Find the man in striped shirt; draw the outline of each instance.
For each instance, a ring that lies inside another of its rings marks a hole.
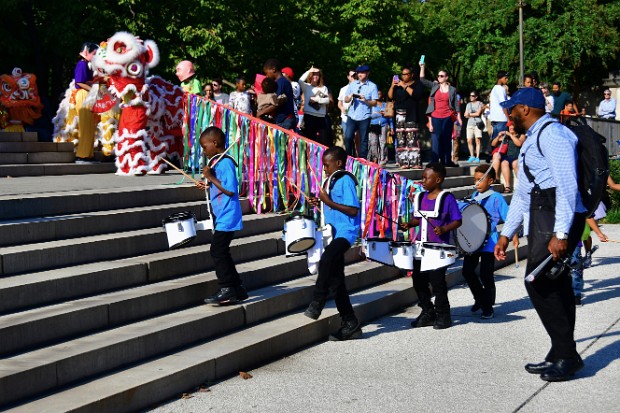
[[[577,184],[577,137],[568,129],[545,113],[545,97],[539,89],[529,87],[518,90],[510,100],[501,104],[507,110],[517,132],[528,134],[519,154],[518,182],[501,235],[495,248],[495,255],[498,260],[505,260],[507,244],[524,221],[528,240],[528,263],[525,273],[529,274],[551,254],[554,259],[541,271],[541,276],[530,282],[526,281],[526,288],[534,307],[551,339],[551,349],[543,362],[527,364],[525,368],[529,373],[538,374],[544,381],[559,381],[570,380],[575,373],[583,367],[583,362],[576,350],[574,338],[575,306],[568,266],[561,266],[561,261],[568,257],[576,246],[584,227],[586,210],[582,203]]]

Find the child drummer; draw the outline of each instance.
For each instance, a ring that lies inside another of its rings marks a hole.
[[[326,224],[330,224],[333,229],[333,240],[325,248],[319,262],[319,271],[313,295],[313,300],[304,314],[309,318],[318,319],[325,305],[329,292],[334,292],[336,305],[342,320],[342,326],[340,330],[329,338],[334,341],[362,338],[362,332],[360,323],[355,315],[345,284],[344,259],[345,254],[357,239],[360,227],[360,204],[357,196],[356,183],[354,177],[343,170],[347,159],[346,151],[340,147],[334,146],[325,151],[322,158],[324,171],[329,176],[338,172],[330,181],[334,182],[333,178],[338,177],[328,194],[325,190],[321,190],[318,197],[308,197],[308,201],[313,207],[323,203],[323,212]]]
[[[426,241],[436,243],[449,244],[451,232],[462,225],[462,216],[454,196],[450,193],[442,190],[442,184],[446,175],[446,168],[441,163],[429,163],[423,171],[422,185],[425,192],[421,193],[419,205],[415,206],[417,214],[421,218],[414,218],[409,222],[400,226],[405,229],[421,225],[422,229],[417,233],[417,241]],[[427,271],[421,271],[421,260],[414,260],[414,266],[412,278],[422,312],[418,318],[411,323],[412,327],[418,327],[433,326],[435,330],[449,328],[452,323],[448,298],[448,288],[445,278],[447,266]],[[431,284],[435,297],[434,306],[431,300],[431,292],[429,288]],[[436,215],[436,217],[423,218],[428,215]],[[426,235],[421,234],[426,227]],[[436,209],[436,202],[440,203]],[[422,220],[428,221],[424,224]]]
[[[475,301],[471,309],[472,313],[482,309],[481,319],[490,319],[494,317],[493,306],[495,302],[496,290],[494,278],[494,248],[498,238],[497,224],[505,220],[508,212],[508,205],[502,195],[490,188],[496,178],[495,169],[489,164],[479,166],[475,169],[474,178],[476,190],[472,195],[472,199],[479,203],[487,212],[491,220],[490,236],[479,250],[470,255],[465,255],[463,263],[463,275],[469,286]],[[480,262],[480,276],[476,275],[475,270]]]
[[[200,135],[200,145],[210,161],[203,169],[203,177],[210,182],[197,182],[197,187],[203,190],[209,188],[210,199],[213,212],[214,226],[210,252],[214,264],[219,287],[218,293],[204,300],[207,304],[222,305],[235,304],[248,298],[248,294],[242,286],[242,282],[233,262],[230,252],[230,244],[234,236],[234,232],[242,229],[242,215],[238,192],[238,182],[236,174],[236,165],[233,159],[223,154],[225,150],[225,136],[221,129],[214,127],[209,127]],[[217,164],[212,167],[218,158]]]

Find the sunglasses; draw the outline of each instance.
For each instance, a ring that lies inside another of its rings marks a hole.
[[[443,78],[447,77],[447,75],[438,75],[438,78]]]
[[[477,95],[475,95],[471,94],[470,97],[477,97]]]
[[[611,93],[604,93],[604,95],[609,95],[610,97]]]
[[[217,83],[212,83],[212,86],[216,87],[220,85]]]

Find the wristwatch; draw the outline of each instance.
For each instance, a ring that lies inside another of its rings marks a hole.
[[[568,236],[568,234],[564,232],[556,232],[555,235],[556,239],[561,240],[567,240]]]

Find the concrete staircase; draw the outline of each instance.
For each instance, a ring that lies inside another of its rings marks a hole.
[[[204,194],[190,186],[141,185],[136,187],[110,188],[104,193],[81,191],[0,198],[0,334],[0,409],[18,412],[119,412],[140,410],[206,382],[220,379],[326,339],[329,333],[338,329],[340,320],[331,301],[320,320],[312,321],[301,314],[311,299],[315,277],[308,275],[305,255],[286,259],[281,234],[284,218],[275,214],[251,215],[248,202],[243,200],[244,226],[231,245],[232,255],[251,297],[241,305],[220,308],[204,305],[203,299],[218,289],[209,253],[210,232],[203,231],[186,247],[169,252],[161,221],[177,211],[193,211],[199,220],[205,218]],[[347,253],[346,281],[360,320],[369,321],[416,302],[411,282],[396,269],[361,260],[357,247]],[[465,196],[473,181],[468,168],[451,168],[446,184],[457,197]],[[449,284],[460,282],[460,266],[450,269]]]
[[[74,145],[69,142],[62,143],[44,142],[38,142],[37,132],[0,132],[0,177],[8,176],[12,177],[79,174],[100,173],[108,173],[116,171],[113,162],[94,164],[75,164]]]

